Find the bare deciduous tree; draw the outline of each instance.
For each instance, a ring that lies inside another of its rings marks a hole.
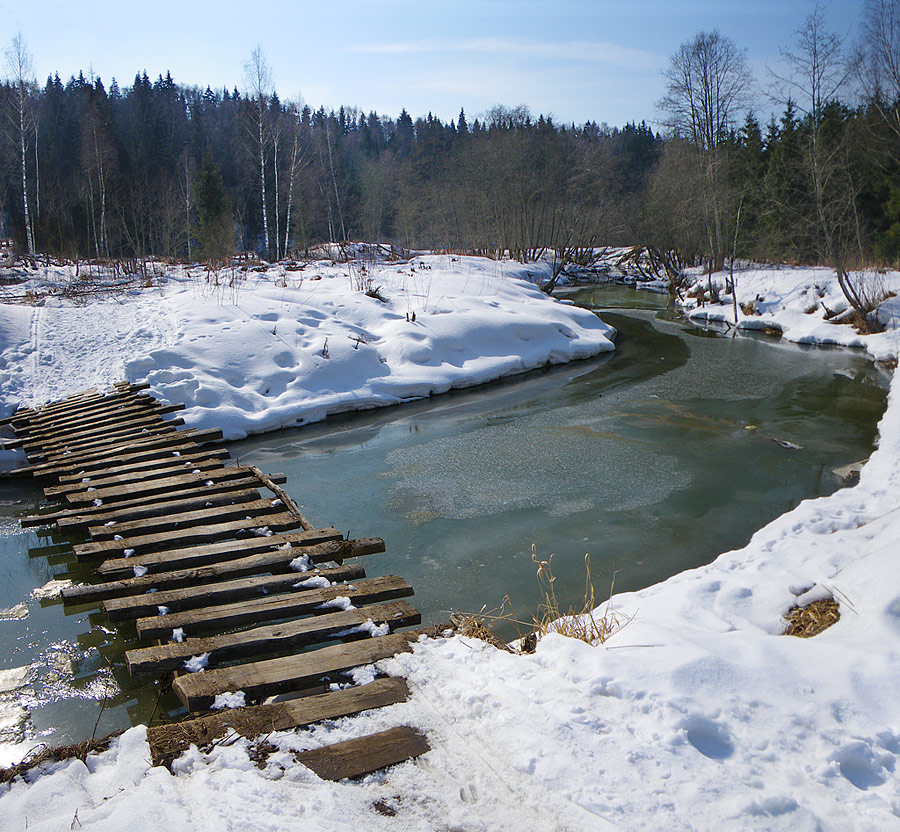
[[[271,69],[263,52],[261,46],[257,45],[253,50],[249,59],[244,64],[244,77],[248,95],[254,103],[252,111],[253,119],[252,128],[256,149],[261,197],[261,204],[265,255],[269,255],[270,245],[267,211],[266,184],[266,151],[268,140],[266,120],[268,100],[272,90],[272,76]]]
[[[5,52],[6,65],[10,81],[15,93],[14,111],[9,115],[14,128],[19,160],[27,253],[32,260],[35,253],[34,231],[28,196],[27,147],[30,117],[29,108],[35,82],[31,55],[21,33],[17,33],[13,38],[10,45]]]

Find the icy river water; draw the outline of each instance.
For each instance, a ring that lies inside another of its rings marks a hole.
[[[664,314],[665,297],[622,287],[582,289],[570,295],[580,304],[595,309],[619,331],[615,354],[401,407],[343,417],[301,429],[262,435],[230,446],[239,461],[288,474],[288,490],[311,521],[356,536],[382,536],[388,551],[365,559],[369,575],[400,574],[415,587],[414,603],[428,622],[445,619],[450,611],[496,610],[507,595],[518,617],[528,619],[540,601],[531,551],[551,560],[562,605],[579,603],[584,593],[584,556],[589,553],[597,598],[606,597],[614,575],[616,591],[638,589],[745,544],[754,531],[805,498],[832,492],[842,484],[834,469],[866,457],[872,450],[889,379],[859,352],[801,347],[762,337],[729,337],[695,329]],[[0,483],[0,611],[0,709],[0,742],[42,734],[53,744],[90,736],[104,693],[110,698],[97,727],[98,735],[149,718],[157,697],[154,687],[134,685],[122,666],[122,651],[132,645],[110,633],[96,614],[39,601],[30,593],[66,568],[63,557],[30,556],[28,550],[53,542],[19,530],[14,517],[36,505],[37,489]],[[176,703],[163,698],[157,709],[171,714]]]

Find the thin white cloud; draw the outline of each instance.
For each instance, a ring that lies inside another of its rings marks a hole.
[[[371,44],[347,47],[347,51],[357,53],[394,55],[424,53],[458,52],[479,53],[487,55],[510,54],[526,57],[597,63],[631,69],[642,69],[656,71],[664,62],[664,58],[647,51],[605,42],[581,41],[540,42],[518,39],[483,38],[458,41],[428,39],[420,41]]]

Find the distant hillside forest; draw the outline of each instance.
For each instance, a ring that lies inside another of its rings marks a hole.
[[[520,106],[444,121],[429,115],[414,119],[404,110],[396,118],[345,106],[334,112],[281,100],[274,88],[264,54],[257,48],[246,63],[243,91],[181,86],[167,73],[152,81],[144,71],[128,87],[79,75],[35,84],[27,48],[19,36],[6,51],[7,79],[0,88],[4,130],[0,147],[0,234],[12,238],[21,253],[44,252],[63,258],[127,258],[220,259],[239,249],[276,260],[322,241],[360,239],[412,248],[463,250],[528,259],[552,250],[577,261],[578,252],[600,244],[645,245],[656,251],[667,270],[703,260],[717,269],[730,257],[854,266],[900,263],[900,78],[890,75],[900,59],[900,3],[867,1],[863,26],[866,49],[852,60],[817,8],[784,52],[787,76],[770,78],[768,99],[750,75],[745,52],[718,32],[700,32],[673,55],[665,75],[666,95],[660,103],[660,133],[641,122],[613,128],[591,122],[565,125]],[[762,125],[753,114],[754,106],[781,113]],[[895,34],[877,15],[898,17]]]

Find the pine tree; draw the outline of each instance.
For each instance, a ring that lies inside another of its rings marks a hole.
[[[204,157],[195,185],[194,201],[197,220],[195,234],[200,247],[200,257],[212,267],[222,264],[234,252],[234,230],[229,199],[223,183],[220,170],[207,151]]]

